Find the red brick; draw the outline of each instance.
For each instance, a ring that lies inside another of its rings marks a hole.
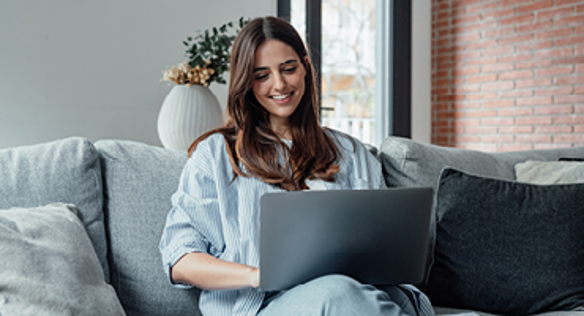
[[[573,8],[571,7],[564,7],[566,8],[553,9],[537,12],[537,19],[543,20],[542,19],[556,18],[565,15],[569,15],[573,14]],[[555,7],[558,7],[557,3]]]
[[[474,93],[470,95],[466,95],[466,99],[471,100],[478,100],[489,99],[493,99],[498,97],[498,94],[496,93]]]
[[[521,54],[517,54],[509,56],[503,56],[499,58],[499,62],[502,63],[507,63],[524,62],[532,59],[532,55],[530,54],[523,53]]]
[[[465,65],[478,65],[489,64],[493,64],[497,62],[497,58],[495,57],[490,57],[486,58],[482,58],[466,61]]]
[[[554,103],[558,104],[569,103],[580,103],[580,104],[584,103],[584,95],[557,95],[555,96],[554,97]]]
[[[532,97],[520,98],[516,100],[516,104],[517,106],[536,105],[545,105],[552,104],[552,97],[550,96],[539,96],[537,97]]]
[[[531,0],[501,0],[499,3],[500,6],[503,7],[512,5],[515,6],[522,3],[527,3],[533,1]]]
[[[497,117],[497,111],[493,111],[489,110],[490,111],[484,110],[468,110],[470,111],[466,111],[465,117],[474,118],[481,117],[479,118],[490,117]]]
[[[550,76],[554,76],[562,74],[568,74],[573,72],[573,66],[560,66],[562,67],[557,67],[545,68],[536,70],[536,77]]]
[[[551,7],[552,5],[552,1],[550,0],[546,0],[542,1],[536,2],[526,5],[520,6],[516,9],[518,13],[529,12],[535,11]]]
[[[507,109],[502,109],[499,111],[499,115],[507,117],[510,116],[514,117],[519,116],[525,116],[532,115],[533,113],[532,109],[529,107],[523,107],[519,108]]]
[[[533,127],[531,126],[511,126],[507,127],[499,127],[499,132],[502,133],[532,133],[533,131]]]
[[[536,58],[540,59],[553,58],[569,56],[572,56],[574,51],[573,48],[569,47],[565,47],[563,48],[558,48],[543,50],[537,51],[535,54]]]
[[[533,96],[533,91],[531,90],[512,90],[514,91],[509,91],[501,92],[500,95],[501,98],[513,98],[524,97]]]
[[[584,94],[584,86],[579,86],[575,87],[575,88],[573,92],[575,94]],[[583,108],[584,110],[584,105]]]
[[[517,45],[516,48],[518,52],[526,52],[524,51],[531,52],[547,48],[551,48],[553,46],[553,42],[550,40],[546,41],[542,41],[528,44],[521,45]]]
[[[523,70],[521,71],[511,71],[505,72],[499,75],[499,79],[501,80],[518,79],[532,78],[533,76],[533,71],[531,70]]]
[[[513,70],[514,68],[514,64],[510,63],[496,63],[498,64],[484,65],[483,65],[481,69],[483,73],[496,72],[506,71]]]
[[[480,142],[480,136],[469,136],[457,134],[458,135],[453,135],[453,139],[457,142]]]
[[[454,61],[458,61],[468,59],[478,58],[481,57],[481,51],[477,50],[475,51],[466,52],[462,51],[458,51],[454,54],[453,59]]]
[[[534,148],[532,149],[552,149],[561,148],[565,148],[570,147],[565,145],[567,144],[555,144],[551,143],[553,144],[534,144],[533,146]]]
[[[484,21],[481,23],[479,23],[471,25],[466,26],[465,31],[467,32],[471,32],[484,31],[497,28],[499,27],[499,24],[495,21]]]
[[[551,143],[552,141],[552,137],[551,135],[531,134],[521,134],[516,136],[516,138],[517,142],[526,143]]]
[[[584,115],[573,115],[569,116],[565,116],[559,117],[554,118],[553,123],[556,124],[566,124],[577,125],[584,124]]]
[[[474,76],[470,76],[466,78],[466,82],[471,83],[477,83],[488,82],[492,82],[497,80],[498,75],[494,74],[490,74],[488,75]]]
[[[573,107],[571,106],[559,106],[555,105],[557,106],[538,106],[534,107],[535,113],[537,115],[562,114],[568,114],[573,113]]]
[[[490,3],[489,3],[478,5],[471,6],[467,7],[467,12],[470,14],[478,12],[480,13],[485,13],[484,12],[493,10],[497,8],[497,3],[493,2],[492,2]],[[483,18],[484,18],[484,14],[483,14]]]
[[[534,130],[535,133],[547,133],[551,134],[562,133],[567,133],[572,132],[573,127],[569,126],[536,126]]]
[[[452,108],[455,110],[477,109],[481,108],[480,107],[480,103],[478,102],[471,102],[465,101],[467,102],[461,101],[463,102],[455,102],[452,104]]]
[[[470,24],[475,23],[481,21],[481,19],[480,15],[477,14],[477,15],[466,16],[460,17],[455,16],[451,21],[451,23],[454,25],[465,24]]]
[[[533,148],[533,146],[532,145],[524,144],[521,145],[517,144],[513,144],[511,145],[503,145],[499,146],[498,151],[501,152],[524,151],[527,150],[532,150]]]
[[[557,19],[556,19],[554,23],[556,26],[563,25],[575,24],[580,25],[584,24],[584,15],[575,15],[577,16],[564,17]]]
[[[553,60],[554,64],[580,64],[584,63],[584,56],[580,56],[576,57],[566,58],[560,59]]]
[[[483,48],[496,46],[497,44],[497,40],[496,40],[492,39],[494,40],[485,40],[478,42],[471,43],[467,45],[466,45],[465,49],[468,50],[473,50]]]
[[[491,143],[497,143],[502,142],[509,143],[514,142],[515,138],[515,136],[513,135],[499,134],[498,135],[493,133],[493,135],[487,135],[482,137],[482,141],[484,142]]]
[[[515,26],[510,26],[508,27],[502,27],[491,30],[484,31],[484,37],[487,38],[497,38],[503,36],[514,34],[515,34]]]
[[[516,87],[518,88],[537,87],[548,86],[552,85],[552,78],[538,78],[540,79],[524,80],[520,80],[516,81]]]
[[[512,100],[503,100],[483,101],[482,103],[483,107],[493,108],[494,107],[513,107],[515,104],[515,100],[511,99]]]
[[[536,89],[535,91],[536,95],[559,95],[570,94],[574,92],[574,88],[571,86],[562,86],[560,87],[556,87],[548,89]]]
[[[514,118],[497,118],[481,119],[481,125],[484,126],[499,126],[497,127],[504,126],[512,126],[516,123],[515,122]]]
[[[554,135],[554,142],[557,143],[578,143],[576,144],[584,143],[584,134],[558,134]]]
[[[531,13],[529,14],[521,15],[517,15],[512,17],[499,20],[499,24],[502,25],[511,25],[511,24],[515,25],[530,22],[534,20],[534,15],[535,14]]]
[[[582,0],[556,0],[556,6],[560,6],[564,5],[569,4],[581,3]]]
[[[497,132],[497,127],[466,127],[464,130],[464,132],[471,134],[496,134]]]
[[[455,93],[467,93],[476,92],[480,90],[480,85],[475,84],[475,85],[468,84],[465,84],[461,85],[457,85],[452,88],[454,94]]]
[[[573,75],[572,76],[562,77],[560,78],[556,78],[556,84],[558,85],[575,84],[584,83],[584,76]]]
[[[521,63],[517,63],[516,65],[517,69],[536,68],[543,68],[548,67],[552,65],[552,60],[546,60],[544,61],[531,62]]]
[[[577,12],[584,12],[584,4],[582,5],[578,5],[576,9]]]
[[[486,48],[482,50],[481,55],[482,56],[494,56],[506,54],[511,54],[515,52],[515,50],[513,46],[500,46],[498,47],[496,46],[492,48]]]
[[[552,123],[552,118],[550,117],[520,117],[516,119],[517,126],[518,125],[551,125]]]
[[[575,33],[580,34],[580,33],[584,33],[584,25],[579,25],[581,26],[577,26],[575,30]]]
[[[584,36],[574,36],[572,37],[555,40],[554,44],[557,46],[572,45],[576,45],[580,44],[584,42]]]
[[[561,37],[564,37],[573,34],[573,30],[571,27],[567,27],[569,28],[556,29],[549,31],[544,31],[536,33],[536,37],[538,40],[545,39]]]
[[[468,75],[477,74],[481,72],[481,68],[479,67],[459,67],[453,69],[453,76],[463,76]]]
[[[517,27],[517,32],[521,33],[522,32],[530,32],[538,30],[546,30],[552,27],[552,23],[549,19],[545,21],[538,22],[530,24],[522,25],[521,25]]]
[[[510,37],[499,39],[499,44],[502,45],[515,44],[521,42],[531,41],[534,37],[533,34],[529,33],[530,34],[523,34],[511,37]]]
[[[506,90],[513,89],[515,84],[511,81],[502,81],[504,82],[499,82],[487,84],[483,84],[481,87],[481,90],[484,91],[503,90]]]
[[[578,104],[580,105],[575,105],[575,113],[584,113],[584,104]]]

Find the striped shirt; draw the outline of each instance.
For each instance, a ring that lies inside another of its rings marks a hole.
[[[204,252],[223,260],[240,263],[255,267],[259,267],[259,220],[260,198],[264,193],[284,191],[253,177],[238,176],[232,183],[233,172],[222,135],[214,134],[200,143],[187,162],[181,176],[178,189],[172,197],[172,208],[168,214],[160,245],[160,249],[165,270],[171,283],[177,288],[188,288],[192,286],[174,283],[170,277],[170,269],[183,255],[194,252]],[[350,142],[349,136],[334,131],[330,131],[341,153],[338,163],[341,170],[335,175],[335,182],[322,182],[327,190],[336,189],[375,189],[385,187],[380,164],[359,141]],[[262,304],[265,295],[262,291],[252,288],[216,291],[202,290],[199,302],[199,308],[204,315],[256,315]],[[417,289],[411,287],[412,295],[427,300]]]

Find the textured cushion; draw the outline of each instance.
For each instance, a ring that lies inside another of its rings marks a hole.
[[[584,183],[584,163],[575,161],[558,161],[552,162],[534,161],[530,160],[525,162],[516,164],[515,167],[517,181],[538,184],[556,184],[579,183]]]
[[[101,170],[97,152],[90,142],[82,138],[69,138],[64,140],[29,146],[0,150],[0,208],[23,207],[34,207],[59,202],[68,203],[76,205],[80,212],[80,217],[94,246],[107,281],[109,277],[107,257],[107,247],[104,227]]]
[[[164,272],[158,247],[165,222],[165,218],[171,207],[170,197],[177,190],[180,174],[186,162],[186,153],[161,148],[135,142],[106,140],[97,142],[95,146],[100,151],[103,166],[107,225],[110,243],[110,254],[112,265],[112,284],[118,292],[118,296],[128,315],[198,315],[198,289],[180,290],[172,287]]]
[[[82,222],[76,217],[77,211],[73,205],[52,204],[43,207],[31,208],[13,208],[6,210],[0,210],[0,271],[0,315],[125,315],[113,288],[105,282],[103,271]]]
[[[435,260],[430,273],[427,292],[433,304],[463,308],[475,309],[498,314],[531,314],[554,310],[572,309],[584,303],[584,210],[584,184],[548,185],[537,185],[480,177],[448,168],[442,173],[437,194],[437,236],[435,248]]]
[[[511,180],[515,179],[514,165],[527,159],[544,161],[557,160],[561,157],[584,157],[584,146],[579,147],[498,153],[488,153],[466,149],[450,148],[426,144],[405,138],[389,136],[385,139],[379,148],[378,155],[382,164],[386,182],[389,187],[402,186],[432,186],[436,190],[439,176],[443,168],[450,167],[478,175]],[[433,218],[429,235],[430,240],[429,245],[428,268],[433,260],[433,248],[435,236],[435,223]],[[425,284],[419,284],[420,288],[424,288]]]

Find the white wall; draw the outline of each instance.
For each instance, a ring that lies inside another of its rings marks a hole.
[[[427,143],[431,143],[431,5],[431,1],[427,0],[414,0],[412,3],[412,94],[411,98],[412,102],[412,139]]]
[[[0,0],[0,148],[33,144],[73,136],[83,136],[93,141],[108,138],[135,140],[155,145],[160,145],[156,128],[157,115],[163,100],[173,84],[159,81],[164,70],[185,60],[183,40],[201,30],[238,20],[240,16],[252,17],[276,14],[276,0],[157,0],[153,1],[125,0],[76,1],[64,0],[41,1],[37,0]],[[214,83],[210,87],[224,107],[227,91],[226,86]]]

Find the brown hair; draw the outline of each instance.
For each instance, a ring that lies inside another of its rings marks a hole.
[[[230,62],[230,77],[227,107],[228,120],[225,126],[205,133],[189,147],[189,157],[200,141],[215,133],[221,133],[227,142],[226,148],[234,173],[234,179],[238,176],[254,176],[265,182],[276,185],[285,190],[300,190],[308,188],[305,183],[305,179],[320,179],[331,182],[335,181],[333,175],[340,169],[335,163],[340,153],[334,141],[319,124],[318,96],[315,83],[314,70],[304,57],[309,55],[299,35],[287,21],[275,17],[255,18],[244,26],[234,40]],[[296,110],[289,118],[289,126],[294,145],[289,149],[270,128],[269,114],[256,99],[252,89],[252,82],[255,51],[263,43],[270,39],[276,39],[292,47],[306,69],[305,92]],[[289,159],[284,159],[284,164],[279,163],[279,151]],[[245,167],[246,173],[239,166],[240,162]]]

